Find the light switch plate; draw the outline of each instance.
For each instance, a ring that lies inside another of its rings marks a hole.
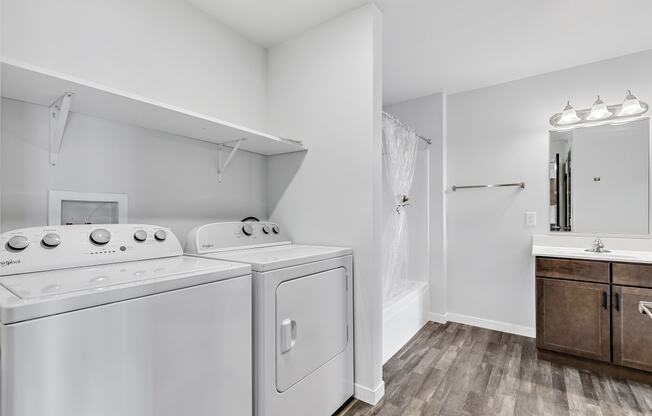
[[[535,227],[537,222],[536,213],[537,212],[526,212],[525,217],[525,222],[527,227]]]

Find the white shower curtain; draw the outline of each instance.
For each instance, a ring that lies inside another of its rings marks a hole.
[[[382,248],[382,272],[384,300],[388,300],[398,293],[406,283],[408,272],[408,259],[409,255],[407,221],[407,213],[406,208],[409,203],[409,194],[415,171],[418,137],[415,131],[411,129],[384,112],[383,119],[384,169],[394,200],[393,208],[383,233]]]

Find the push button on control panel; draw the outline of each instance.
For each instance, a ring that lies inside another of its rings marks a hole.
[[[268,225],[263,225],[262,230],[264,234],[268,234],[270,233],[270,229]]]
[[[154,235],[156,240],[161,241],[165,241],[167,237],[167,233],[163,230],[157,230]]]
[[[103,245],[107,244],[110,240],[111,238],[111,234],[108,230],[104,229],[97,229],[93,231],[92,231],[90,235],[90,240],[94,243],[99,245]]]
[[[143,242],[146,241],[147,237],[147,232],[144,230],[137,230],[134,234],[134,239],[139,242]]]
[[[10,238],[7,243],[8,247],[14,250],[22,250],[28,247],[29,245],[29,241],[27,237],[21,235],[17,235]]]
[[[242,231],[244,235],[251,236],[253,233],[253,229],[251,225],[247,224],[246,224],[242,226]]]
[[[273,225],[272,228],[273,233],[275,234],[279,234],[280,232],[280,227],[279,229],[278,225]]]
[[[47,247],[52,247],[50,248],[57,247],[61,242],[61,238],[58,234],[54,233],[47,233],[42,239],[42,244]]]

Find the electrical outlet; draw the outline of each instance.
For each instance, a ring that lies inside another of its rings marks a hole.
[[[536,213],[537,212],[526,212],[525,217],[525,223],[527,227],[535,227],[537,222]]]

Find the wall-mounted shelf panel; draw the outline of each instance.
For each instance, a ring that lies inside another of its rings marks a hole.
[[[70,111],[113,121],[174,134],[216,144],[232,143],[241,139],[240,149],[264,155],[273,155],[307,150],[301,142],[277,137],[211,117],[83,80],[0,57],[1,67],[2,97],[42,105],[48,107],[66,94],[71,93],[75,96]]]

